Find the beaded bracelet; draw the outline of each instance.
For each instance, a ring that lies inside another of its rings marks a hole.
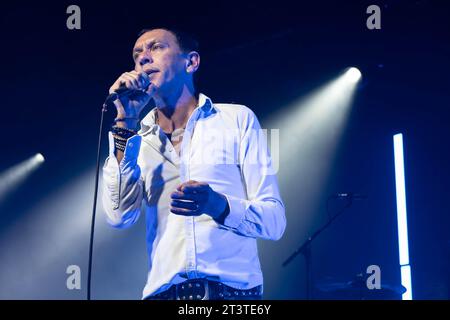
[[[125,142],[122,140],[121,140],[114,138],[114,144],[116,149],[121,151],[124,152],[126,147],[126,142]]]
[[[131,129],[115,126],[113,126],[112,129],[114,131],[122,131],[131,133],[136,134],[136,131],[135,131]]]
[[[123,146],[115,145],[116,150],[118,150],[122,152],[125,152],[125,147]]]
[[[115,126],[113,126],[111,130],[113,134],[114,134],[124,139],[127,139],[135,135],[136,135],[137,132],[133,130],[126,128],[122,128]]]
[[[114,143],[115,143],[115,146],[119,146],[125,148],[126,147],[126,143],[122,143],[116,140]]]
[[[125,143],[126,143],[126,142],[128,139],[121,137],[115,134],[113,134],[114,139],[117,140],[121,141]]]
[[[121,138],[114,137],[114,142],[119,144],[126,145],[127,141],[128,140],[119,139]]]

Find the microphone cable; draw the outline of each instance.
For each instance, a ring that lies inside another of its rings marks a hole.
[[[93,247],[94,239],[95,221],[97,201],[99,176],[100,158],[101,144],[102,140],[103,126],[104,115],[107,111],[107,104],[109,103],[108,98],[103,104],[101,112],[101,116],[99,129],[98,142],[97,153],[96,170],[95,179],[94,198],[92,214],[91,227],[90,233],[89,256],[88,260],[87,289],[87,300],[91,300],[91,286],[92,264]]]

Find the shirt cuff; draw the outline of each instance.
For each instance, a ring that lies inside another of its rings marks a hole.
[[[231,228],[236,229],[241,225],[245,218],[245,213],[247,209],[247,200],[242,199],[232,196],[224,194],[228,202],[229,212],[224,221],[224,225]]]

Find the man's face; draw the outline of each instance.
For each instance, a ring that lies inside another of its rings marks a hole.
[[[135,62],[135,70],[139,72],[144,70],[149,76],[150,80],[155,87],[157,91],[164,91],[175,87],[185,81],[187,75],[186,70],[186,55],[181,51],[176,38],[171,32],[161,29],[155,29],[145,33],[137,39],[133,51],[133,58]]]

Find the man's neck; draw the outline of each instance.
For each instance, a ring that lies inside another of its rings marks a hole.
[[[183,87],[178,94],[174,95],[173,94],[167,97],[155,97],[155,103],[157,108],[158,120],[158,124],[165,133],[170,133],[179,128],[184,128],[192,112],[196,107],[198,103],[197,99],[194,94],[194,90],[186,87]]]

